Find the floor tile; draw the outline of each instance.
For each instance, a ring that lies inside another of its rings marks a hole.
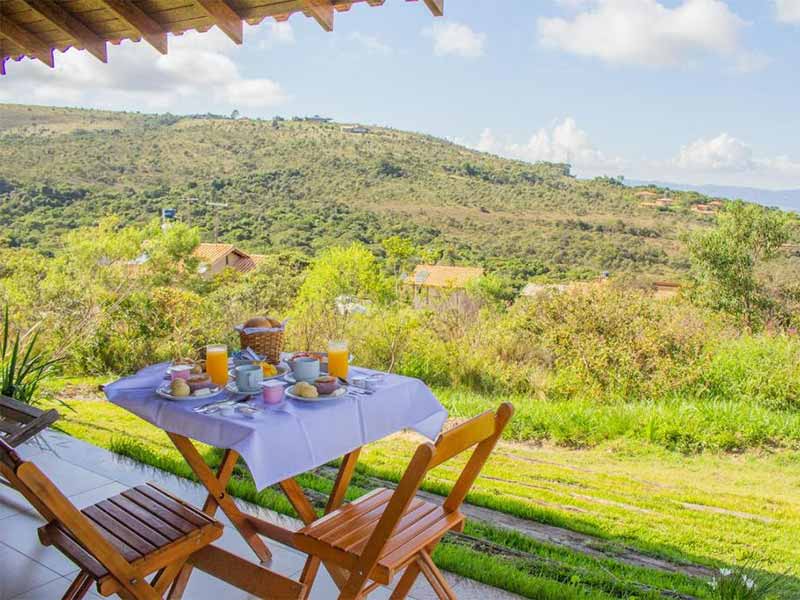
[[[51,453],[47,452],[37,455],[33,462],[60,490],[63,494],[70,496],[100,487],[112,482],[109,478],[103,477],[87,469],[58,458]]]
[[[30,509],[30,505],[24,497],[13,489],[5,485],[0,485],[0,520]]]
[[[60,578],[44,585],[28,591],[14,598],[13,600],[56,600],[62,597],[72,582],[71,578]],[[103,597],[95,593],[94,588],[86,596],[86,600],[96,600]]]
[[[58,550],[53,547],[43,546],[39,541],[37,529],[46,523],[37,515],[25,511],[19,514],[2,520],[2,542],[11,548],[62,576],[68,575],[76,569],[75,565]]]
[[[339,590],[333,581],[330,575],[324,567],[320,567],[309,597],[312,600],[336,600],[339,595]],[[384,587],[380,587],[373,591],[369,596],[369,600],[387,600],[391,594],[391,590]]]
[[[0,565],[2,565],[3,575],[0,579],[0,600],[10,600],[23,593],[41,586],[58,578],[59,575],[0,542]],[[13,573],[12,577],[6,576]]]
[[[228,584],[205,573],[196,570],[192,572],[184,597],[187,600],[244,600],[248,598],[248,594]]]

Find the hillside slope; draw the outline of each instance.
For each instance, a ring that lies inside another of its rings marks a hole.
[[[686,268],[680,235],[712,220],[689,209],[706,199],[692,192],[674,193],[671,207],[645,206],[636,190],[609,179],[578,180],[570,176],[568,165],[523,163],[476,152],[429,136],[376,127],[362,135],[345,132],[340,125],[289,121],[234,120],[210,116],[196,118],[0,104],[0,207],[8,245],[52,248],[61,232],[113,213],[133,222],[158,216],[161,207],[174,206],[182,219],[200,227],[209,238],[218,211],[220,238],[254,251],[293,248],[309,253],[335,241],[359,240],[376,245],[389,234],[407,235],[437,258],[450,262],[476,263],[506,271],[521,280],[540,273],[562,274],[570,269],[628,271],[664,276]],[[207,201],[228,202],[227,208],[210,208]]]

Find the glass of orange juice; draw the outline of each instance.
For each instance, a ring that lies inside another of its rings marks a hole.
[[[223,344],[216,344],[206,346],[206,371],[214,384],[221,386],[227,385],[228,380],[228,359],[227,346]]]
[[[347,341],[330,341],[328,345],[328,363],[329,375],[346,379],[348,375],[349,352]]]

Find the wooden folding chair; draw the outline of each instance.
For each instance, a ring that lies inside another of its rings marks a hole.
[[[13,448],[17,447],[48,427],[59,418],[58,412],[54,410],[43,411],[3,395],[0,395],[0,438]]]
[[[392,600],[402,600],[406,597],[421,571],[440,599],[454,600],[456,596],[432,560],[431,553],[443,536],[450,530],[462,531],[465,518],[459,508],[489,457],[513,413],[513,405],[504,402],[495,413],[487,412],[441,435],[435,444],[425,443],[419,446],[396,490],[379,489],[327,515],[297,532],[294,538],[296,548],[310,554],[301,581],[310,588],[320,560],[343,568],[349,575],[340,591],[339,600],[361,600],[379,586],[390,584],[396,574],[405,570],[391,597]],[[475,449],[449,495],[441,506],[415,497],[427,473],[436,466],[473,447]]]
[[[202,512],[151,484],[139,486],[79,511],[33,463],[21,460],[12,447],[0,438],[0,472],[38,511],[49,523],[38,530],[42,544],[55,546],[80,568],[80,572],[62,600],[81,600],[95,582],[101,595],[107,596],[115,593],[125,600],[154,600],[162,598],[166,589],[189,558],[222,535],[223,526]],[[149,583],[146,578],[154,574],[154,578]]]

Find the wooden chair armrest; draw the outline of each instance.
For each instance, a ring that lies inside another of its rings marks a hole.
[[[27,423],[19,430],[6,438],[6,442],[11,446],[16,447],[35,436],[37,434],[46,429],[60,418],[59,414],[56,410],[52,409],[41,414],[37,417]]]

